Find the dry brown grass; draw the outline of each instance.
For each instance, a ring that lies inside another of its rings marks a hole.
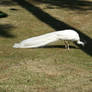
[[[1,84],[4,84],[0,87],[11,91],[15,90],[13,91],[16,92],[22,92],[24,89],[24,92],[31,92],[29,91],[36,92],[54,92],[62,92],[60,91],[66,92],[70,91],[71,92],[90,92],[92,91],[91,87],[92,83],[91,81],[92,79],[92,75],[86,70],[78,67],[78,66],[71,64],[65,64],[57,65],[50,62],[50,61],[54,62],[53,61],[48,59],[48,60],[43,61],[41,60],[34,60],[36,61],[28,60],[23,62],[18,63],[18,65],[12,65],[12,67],[8,68],[7,71],[4,72],[4,74],[1,74],[0,81]]]

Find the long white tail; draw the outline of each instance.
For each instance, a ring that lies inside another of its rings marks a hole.
[[[53,32],[49,33],[42,35],[34,37],[24,40],[19,43],[15,43],[13,47],[14,48],[35,48],[44,46],[52,42],[59,40],[56,34],[54,33],[56,32]]]

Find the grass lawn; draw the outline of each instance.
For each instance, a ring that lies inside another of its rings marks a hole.
[[[92,44],[92,12],[92,8],[91,3],[92,5],[92,0],[82,0],[84,1],[75,0],[75,2],[69,3],[71,1],[63,0],[56,0],[58,1],[50,0],[38,0],[40,1],[34,0],[13,0],[15,1],[7,0],[1,0],[0,3],[0,11],[1,11],[5,12],[8,16],[4,18],[0,18],[0,92],[92,92],[92,52],[90,48],[92,47],[91,42]],[[89,44],[86,48],[82,48],[72,43],[73,42],[70,43],[71,47],[69,51],[68,50],[64,48],[64,42],[62,41],[58,41],[50,44],[46,47],[42,48],[30,49],[16,49],[12,48],[13,44],[20,41],[25,39],[31,37],[43,34],[50,32],[56,31],[57,27],[62,26],[58,24],[57,23],[63,24],[61,29],[64,29],[64,27],[68,27],[76,29],[82,34],[84,34],[84,40],[86,39],[91,40],[87,43]]]

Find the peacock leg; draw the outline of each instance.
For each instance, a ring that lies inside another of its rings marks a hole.
[[[64,40],[65,45],[65,49],[66,47],[69,51],[69,41]]]

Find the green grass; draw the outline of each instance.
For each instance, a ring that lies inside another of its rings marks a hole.
[[[69,44],[74,47],[76,48],[70,48],[69,52],[68,50],[64,48],[64,43],[63,41],[59,41],[54,43],[48,44],[50,45],[46,48],[26,49],[16,49],[12,48],[13,44],[27,38],[39,35],[46,33],[55,31],[51,26],[43,22],[35,16],[30,12],[28,12],[24,7],[23,9],[20,5],[14,4],[16,5],[4,6],[5,5],[0,6],[0,10],[8,14],[8,18],[0,18],[0,69],[0,92],[70,92],[92,92],[92,56],[86,53],[82,50],[76,45],[72,43]],[[57,19],[64,22],[86,34],[87,36],[91,38],[92,36],[92,31],[91,33],[92,25],[92,21],[91,16],[92,18],[92,12],[87,11],[73,10],[66,8],[57,8],[58,7],[54,5],[50,6],[55,8],[48,8],[46,7],[50,4],[46,3],[41,4],[37,3],[34,3],[34,5],[39,7],[45,12]],[[11,8],[15,8],[17,10],[12,10]]]

